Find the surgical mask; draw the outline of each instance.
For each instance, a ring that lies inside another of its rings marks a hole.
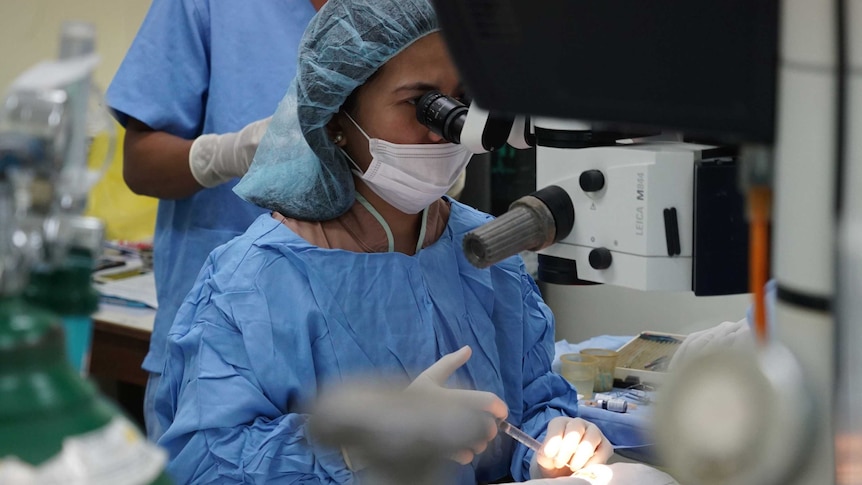
[[[363,180],[378,196],[402,212],[416,215],[446,193],[457,180],[469,161],[472,155],[463,145],[450,143],[440,144],[397,144],[376,138],[370,138],[348,113],[348,118],[368,140],[372,160],[367,170],[363,173],[348,155],[348,158],[355,168],[353,172]]]

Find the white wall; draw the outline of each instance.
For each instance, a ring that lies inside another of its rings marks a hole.
[[[645,292],[606,285],[582,286],[563,286],[542,283],[540,287],[546,302],[551,308],[556,318],[556,340],[565,339],[573,344],[598,335],[633,335],[647,330],[686,334],[716,325],[727,320],[736,321],[745,317],[751,298],[749,294],[717,297],[696,297],[691,293]]]
[[[56,57],[58,53],[58,42],[61,23],[66,20],[81,20],[93,23],[97,31],[97,51],[101,58],[101,63],[94,76],[95,81],[103,90],[107,87],[137,31],[150,5],[150,0],[0,0],[0,94],[4,91],[18,75],[39,61]]]

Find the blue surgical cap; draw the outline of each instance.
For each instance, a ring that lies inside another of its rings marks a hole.
[[[346,157],[329,138],[325,126],[351,93],[389,60],[417,40],[428,34],[438,30],[436,15],[428,0],[329,0],[307,27],[300,44],[297,74],[276,111],[267,131],[261,141],[249,170],[233,190],[243,199],[296,219],[319,221],[335,218],[349,209],[354,201],[354,184]]]

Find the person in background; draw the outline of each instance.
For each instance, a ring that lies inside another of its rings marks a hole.
[[[144,411],[148,437],[156,441],[160,433],[153,414],[152,399],[164,361],[165,338],[176,312],[210,251],[244,231],[263,210],[242,200],[231,191],[237,177],[244,173],[270,118],[295,73],[298,42],[307,23],[326,0],[153,0],[147,15],[106,93],[107,103],[126,130],[124,145],[124,180],[134,193],[160,198],[154,238],[154,266],[158,305],[149,351],[142,366],[150,375],[145,396]]]
[[[350,459],[350,451],[323,447],[308,431],[308,417],[320,390],[368,376],[410,392],[413,388],[442,386],[442,382],[426,383],[428,374],[451,376],[443,381],[467,395],[476,408],[488,412],[488,439],[452,457],[453,483],[463,484],[567,475],[588,465],[604,463],[614,450],[596,426],[577,417],[577,390],[550,369],[554,351],[554,318],[519,255],[482,270],[469,264],[461,248],[465,234],[492,218],[444,195],[467,165],[470,154],[463,146],[447,143],[415,119],[416,99],[433,89],[456,98],[463,95],[460,79],[445,47],[433,9],[427,0],[329,0],[309,25],[301,44],[297,76],[280,104],[248,171],[234,191],[267,210],[246,232],[211,253],[169,331],[166,360],[156,399],[156,410],[164,433],[158,443],[170,452],[169,472],[178,483],[350,483],[362,477],[362,468]],[[543,442],[546,456],[536,457],[529,448],[497,434],[491,418],[505,419]]]

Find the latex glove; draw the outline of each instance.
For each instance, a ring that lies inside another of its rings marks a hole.
[[[714,327],[701,331],[689,334],[674,354],[669,365],[670,371],[697,355],[721,348],[754,349],[755,345],[754,336],[746,319],[736,322],[724,322]]]
[[[543,448],[543,453],[535,453],[531,463],[530,472],[531,478],[546,478],[564,476],[569,476],[587,466],[595,464],[603,464],[613,455],[613,446],[596,425],[580,418],[556,417],[549,422]]]
[[[237,132],[221,134],[208,134],[202,135],[195,139],[189,153],[189,164],[192,174],[197,182],[202,186],[208,188],[219,185],[234,178],[243,176],[248,170],[261,139],[268,127],[272,117],[269,117],[249,124]]]
[[[569,477],[563,477],[551,479],[536,479],[523,482],[532,485],[679,485],[677,481],[669,475],[656,469],[640,463],[624,463],[620,462],[609,465],[603,465],[599,464],[587,466]]]
[[[487,439],[474,445],[469,449],[458,452],[452,459],[461,464],[467,464],[471,462],[476,454],[483,452],[486,448],[489,441],[493,440],[497,433],[496,419],[505,419],[508,415],[508,407],[499,397],[490,392],[470,390],[452,389],[445,388],[444,384],[453,373],[467,362],[472,354],[472,350],[468,345],[458,350],[444,356],[420,374],[408,387],[404,392],[436,393],[435,398],[449,399],[470,408],[488,412],[488,430]]]

